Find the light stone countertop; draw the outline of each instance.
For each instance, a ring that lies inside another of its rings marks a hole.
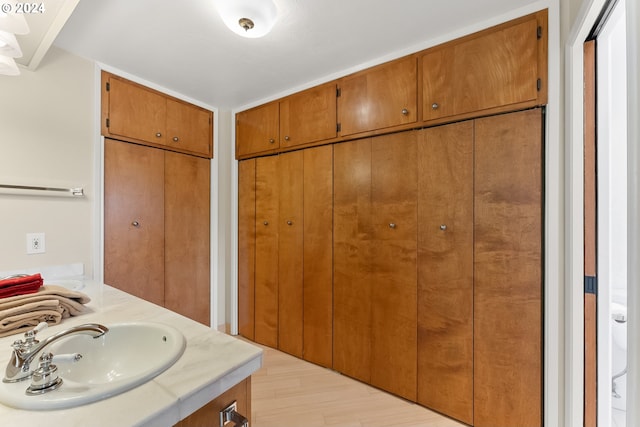
[[[0,424],[4,427],[27,427],[32,426],[79,427],[172,426],[247,377],[260,368],[262,363],[262,350],[250,344],[214,330],[180,315],[106,285],[88,284],[82,291],[93,299],[87,306],[89,310],[80,316],[64,319],[60,324],[47,328],[39,334],[41,339],[71,326],[92,322],[104,324],[107,328],[111,324],[136,321],[155,322],[171,325],[181,331],[186,339],[186,348],[184,353],[174,365],[150,381],[131,390],[104,400],[73,408],[49,411],[32,411],[16,409],[0,404]],[[10,346],[16,339],[22,339],[22,334],[0,338],[0,367],[2,376],[12,350]]]

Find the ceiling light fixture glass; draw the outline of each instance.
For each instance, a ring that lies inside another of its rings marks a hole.
[[[278,18],[278,11],[276,6],[272,0],[217,0],[216,5],[218,12],[226,26],[235,33],[241,36],[249,38],[258,38],[263,36],[270,32]]]
[[[0,55],[2,55],[13,58],[18,58],[22,56],[22,52],[16,38],[14,34],[4,31],[0,31]]]
[[[6,56],[0,55],[0,75],[15,76],[19,75],[20,73],[19,69],[14,59]]]
[[[23,14],[6,13],[0,10],[0,31],[3,31],[21,35],[29,33],[29,28],[25,18]],[[5,3],[2,7],[10,7],[12,3]]]

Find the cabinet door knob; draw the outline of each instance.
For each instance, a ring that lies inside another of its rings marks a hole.
[[[285,223],[287,223],[287,225],[291,226],[293,223],[291,220],[289,220]]]
[[[178,142],[179,141],[179,137],[175,136],[174,135],[173,140],[174,142]]]
[[[403,109],[402,109],[401,113],[406,116],[409,114],[409,110],[405,108]]]
[[[435,110],[439,108],[439,104],[437,103],[433,103],[432,105],[432,109]]]
[[[443,224],[440,225],[440,230],[445,231],[447,229],[447,225]]]
[[[140,223],[139,225],[139,222],[134,220],[132,223],[133,226],[135,227],[139,227]]]
[[[273,144],[274,142],[275,144],[275,139],[271,138],[270,140],[269,138],[269,143]]]
[[[396,224],[394,223],[390,223],[389,226],[390,228],[394,229],[396,228]]]
[[[284,138],[287,142],[288,140],[289,142],[290,138],[289,136],[285,136]]]
[[[155,136],[159,138],[163,136],[162,135],[160,132],[157,132]]]
[[[263,224],[266,226],[268,226],[269,222],[268,224],[268,221],[264,221]]]

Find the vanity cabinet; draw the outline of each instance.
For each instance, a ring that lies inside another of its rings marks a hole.
[[[338,120],[340,124],[340,133],[342,137],[370,131],[374,131],[417,122],[417,61],[415,56],[409,56],[401,59],[370,68],[343,78],[339,82],[340,95],[338,99]]]
[[[240,159],[259,154],[266,154],[295,147],[333,139],[337,137],[336,110],[336,98],[337,94],[336,83],[332,82],[309,89],[270,103],[245,111],[236,114],[236,158]]]
[[[334,369],[415,402],[416,391],[417,281],[417,192],[416,131],[412,131],[339,144],[335,146],[334,169]]]
[[[248,377],[219,396],[186,418],[180,421],[175,427],[188,427],[219,426],[220,413],[232,403],[236,402],[237,408],[236,412],[243,416],[249,421],[249,425],[251,425],[251,377]]]
[[[203,158],[105,138],[104,261],[105,283],[208,325],[210,321],[210,263],[209,259],[210,211],[210,161]]]
[[[102,134],[107,137],[134,142],[208,158],[213,157],[213,113],[209,111],[120,77],[103,71],[102,76]]]
[[[442,121],[470,117],[546,104],[547,64],[547,11],[542,11],[427,50],[420,56],[423,121]]]

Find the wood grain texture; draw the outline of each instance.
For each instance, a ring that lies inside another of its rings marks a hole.
[[[279,155],[278,174],[279,204],[278,239],[278,349],[301,358],[303,353],[303,236],[304,229],[303,218],[303,151],[295,152]]]
[[[255,338],[256,342],[276,348],[278,344],[278,248],[279,202],[278,155],[256,159],[256,250],[255,273]]]
[[[236,114],[236,156],[239,157],[252,154],[273,152],[279,148],[279,103],[275,101]]]
[[[371,170],[372,215],[371,284],[372,315],[371,322],[371,384],[413,401],[416,399],[417,327],[417,191],[418,184],[417,167],[417,132],[411,131],[372,139]]]
[[[210,325],[210,216],[210,161],[204,158],[178,153],[166,151],[164,155],[165,160],[164,175],[164,210],[165,224],[164,228],[165,262],[164,268],[165,280],[165,307],[169,309],[206,325]]]
[[[497,107],[536,100],[538,96],[537,81],[539,77],[538,60],[538,50],[542,48],[537,37],[538,20],[535,14],[428,50],[421,58],[422,82],[422,102],[423,120],[429,120],[486,110]],[[433,104],[438,104],[437,108],[433,108]]]
[[[490,426],[540,426],[542,422],[542,208],[542,114],[540,108],[476,120],[474,215],[475,240],[474,245],[474,423],[475,427]]]
[[[473,120],[432,128],[421,131],[418,147],[419,194],[418,199],[418,385],[417,402],[468,424],[473,424],[473,155],[474,133]]]
[[[287,97],[280,101],[280,147],[289,147],[334,138],[337,134],[336,122],[337,116],[336,82],[332,82],[303,91]]]
[[[164,151],[105,138],[104,183],[105,204],[104,209],[104,267],[105,283],[159,305],[164,305]],[[135,227],[134,220],[140,225]]]
[[[333,273],[333,146],[323,146],[304,150],[304,247],[303,251],[304,263],[304,342],[303,355],[304,359],[328,368],[333,367]]]
[[[238,326],[240,335],[254,341],[255,309],[255,266],[256,248],[255,244],[256,222],[256,159],[242,160],[238,165]]]
[[[174,149],[191,152],[195,154],[199,154],[209,158],[213,157],[213,113],[202,108],[173,99],[166,99],[167,119],[166,129],[167,135],[166,141],[168,146]],[[178,142],[173,139],[178,137]]]
[[[341,136],[351,135],[368,131],[416,122],[417,118],[417,61],[415,56],[409,56],[404,58],[374,67],[344,78],[339,81],[341,95],[338,99],[338,120],[341,125]],[[407,110],[407,114],[403,114],[403,109]]]
[[[334,262],[334,322],[333,355],[334,369],[354,378],[367,382],[371,380],[372,294],[371,283],[372,279],[371,262],[372,251],[371,206],[371,140],[365,139],[334,145],[334,238],[333,242]]]

